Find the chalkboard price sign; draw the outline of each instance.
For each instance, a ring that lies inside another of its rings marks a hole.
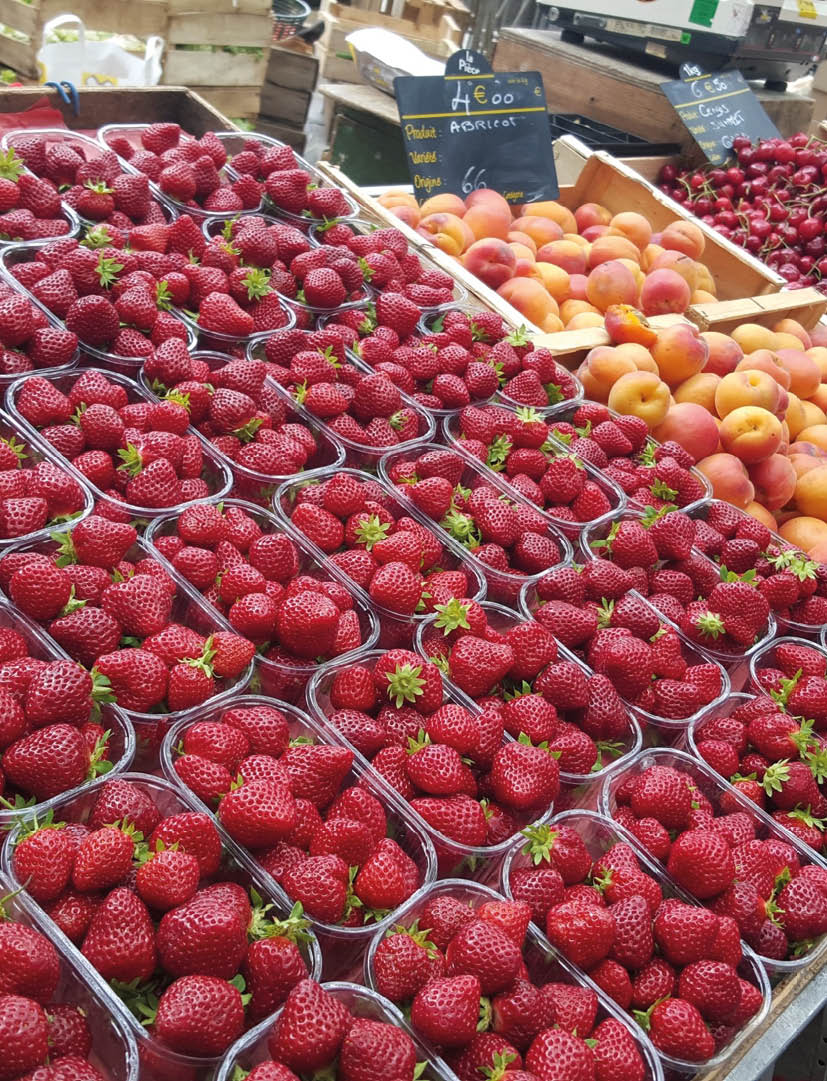
[[[721,164],[731,156],[733,141],[737,136],[746,136],[754,140],[778,137],[779,133],[740,72],[735,70],[711,74],[693,74],[686,78],[663,83],[662,89],[684,124],[710,163]]]
[[[478,65],[456,60],[456,53],[448,62],[445,76],[397,77],[394,83],[409,171],[417,200],[422,201],[436,194],[453,194],[464,197],[477,188],[490,188],[501,193],[509,202],[516,204],[553,199],[559,195],[542,78],[539,72],[486,72],[459,74]]]

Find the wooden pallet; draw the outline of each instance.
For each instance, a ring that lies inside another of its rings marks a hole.
[[[74,0],[69,4],[61,0],[32,0],[31,4],[17,0],[0,0],[0,22],[15,34],[0,33],[0,63],[25,76],[35,78],[39,76],[36,55],[41,45],[44,24],[52,18],[69,10],[80,17],[88,29],[146,37],[157,34],[164,37],[167,31],[168,11],[166,0],[141,0],[137,3],[126,0],[107,0],[106,4],[91,0]]]

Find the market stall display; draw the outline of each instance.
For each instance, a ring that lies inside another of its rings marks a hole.
[[[3,875],[17,889],[9,919],[52,941],[69,978],[56,1002],[85,1010],[71,1051],[49,1030],[52,995],[0,977],[0,1077],[7,1081],[225,1081],[291,1081],[317,1070],[343,1081],[663,1081],[666,1076],[713,1078],[738,1065],[794,992],[818,977],[827,941],[824,732],[827,727],[827,507],[825,500],[827,404],[818,292],[778,293],[776,276],[597,155],[559,202],[512,213],[484,238],[500,206],[490,192],[468,200],[442,235],[549,251],[499,297],[404,220],[324,177],[270,139],[135,116],[89,141],[67,139],[65,202],[85,200],[75,236],[4,250],[0,326],[8,393],[0,424],[0,783]],[[77,192],[103,161],[150,201],[132,216]],[[550,299],[542,333],[517,310],[521,283],[534,282]]]

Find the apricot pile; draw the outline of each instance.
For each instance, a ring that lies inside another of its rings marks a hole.
[[[436,195],[418,207],[414,196],[394,190],[383,195],[379,202],[446,253],[459,259],[465,267],[515,307],[529,322],[547,332],[602,326],[604,312],[614,304],[635,305],[648,315],[684,312],[690,304],[716,300],[715,284],[707,267],[700,261],[706,244],[702,230],[692,222],[676,220],[657,233],[643,215],[635,212],[612,213],[599,203],[585,203],[573,211],[553,200],[512,208],[500,194],[484,188],[463,198],[453,195]]]

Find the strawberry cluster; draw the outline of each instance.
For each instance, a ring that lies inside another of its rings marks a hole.
[[[24,539],[47,528],[78,516],[90,505],[85,488],[38,443],[18,440],[14,426],[0,418],[0,482],[0,540]]]
[[[101,704],[111,700],[105,681],[92,676],[74,661],[46,659],[33,653],[29,638],[12,624],[0,629],[0,790],[3,807],[14,808],[49,799],[77,787],[112,768],[119,752],[118,741],[120,734],[113,738],[115,723],[108,714],[102,715]]]
[[[496,405],[465,407],[447,430],[450,442],[460,447],[464,453],[480,461],[503,477],[522,497],[548,513],[558,523],[580,525],[602,519],[618,508],[622,501],[619,490],[601,480],[581,458],[550,438],[550,424],[532,408],[513,409]]]
[[[52,323],[41,309],[26,297],[3,283],[0,287],[0,376],[13,378],[39,369],[58,369],[68,367],[74,360],[77,352],[78,338],[73,332]]]
[[[165,283],[166,277],[190,265],[183,251],[164,253],[153,248],[126,248],[127,238],[134,239],[135,229],[126,234],[102,225],[100,232],[90,233],[83,243],[74,238],[61,239],[19,259],[18,254],[7,268],[18,283],[87,347],[125,358],[141,358],[151,355],[156,347],[169,338],[188,340],[187,328],[170,310],[173,292]],[[138,228],[174,232],[186,242],[187,227],[175,223]],[[193,265],[192,275],[200,268]]]
[[[54,382],[39,376],[18,381],[13,404],[20,416],[88,482],[96,496],[96,511],[117,520],[127,522],[135,515],[151,515],[161,509],[208,498],[229,489],[229,471],[206,453],[201,440],[189,427],[189,414],[181,403],[173,400],[157,401],[139,391],[130,381],[96,369],[86,369],[79,375],[67,375]],[[161,347],[163,355],[188,355],[184,343],[172,341]]]
[[[60,194],[61,199],[72,207],[80,217],[91,223],[105,222],[117,229],[129,230],[133,227],[163,223],[167,220],[163,209],[153,197],[147,176],[125,170],[115,152],[96,148],[92,154],[86,141],[62,137],[54,142],[40,133],[15,137],[13,150],[8,151],[6,155],[16,153],[31,173],[50,182]]]
[[[513,500],[478,468],[457,452],[434,444],[425,444],[417,455],[389,454],[383,460],[382,469],[404,499],[409,499],[420,512],[435,522],[455,541],[464,547],[483,565],[490,599],[516,602],[522,580],[540,574],[561,562],[564,556],[563,541],[537,507],[523,500]]]
[[[824,778],[824,729],[827,724],[825,682],[827,659],[821,651],[793,639],[779,639],[774,648],[774,669],[759,670],[766,693],[736,696],[724,702],[709,719],[701,720],[691,733],[695,751],[707,764],[802,841],[817,851],[824,849],[827,803],[821,789]]]
[[[699,766],[690,758],[665,751],[665,762],[620,771],[612,784],[613,818],[633,832],[651,855],[663,864],[675,883],[718,915],[733,918],[743,939],[763,958],[782,960],[807,952],[818,938],[827,932],[827,870],[806,861],[803,848],[795,849],[782,832],[773,832],[748,811],[749,804],[728,787],[695,783]]]
[[[477,894],[470,903],[446,889],[439,888],[424,896],[411,926],[399,926],[380,943],[371,959],[370,982],[390,1000],[409,1009],[413,1029],[445,1058],[460,1081],[473,1081],[482,1075],[496,1081],[541,1081],[549,1077],[599,1078],[603,1081],[643,1081],[647,1070],[638,1045],[625,1024],[601,1011],[594,991],[565,979],[569,974],[544,952],[538,933],[528,927],[532,912],[526,903],[510,900],[480,900],[489,894]]]
[[[364,593],[384,610],[403,616],[409,616],[432,609],[435,604],[475,592],[477,578],[461,566],[455,550],[441,542],[434,532],[406,513],[405,505],[397,499],[378,481],[363,473],[349,470],[282,490],[278,508],[291,524],[319,549]]]
[[[416,834],[375,795],[377,788],[360,768],[354,771],[354,751],[321,740],[300,713],[290,717],[264,699],[241,699],[240,703],[212,720],[199,720],[183,729],[173,767],[181,781],[218,814],[219,821],[234,840],[246,847],[308,916],[328,924],[356,927],[380,920],[408,899],[423,884],[422,849]],[[420,856],[419,864],[409,853]]]
[[[300,1073],[312,1072],[339,1081],[376,1081],[390,1075],[401,1078],[415,1077],[430,1081],[440,1076],[397,1016],[382,1012],[376,1000],[365,995],[360,1003],[360,989],[354,986],[334,985],[327,987],[306,979],[293,988],[273,1025],[254,1050],[258,1063],[248,1072],[236,1064],[236,1070],[252,1081],[297,1081]]]
[[[630,501],[642,507],[653,506],[657,509],[669,503],[683,508],[707,498],[708,486],[700,474],[693,470],[694,458],[675,440],[659,444],[650,437],[645,423],[635,416],[614,414],[607,406],[587,400],[560,419],[551,418],[549,422],[549,435],[610,478],[628,497]]]
[[[586,662],[593,671],[605,675],[614,688],[646,721],[688,719],[728,690],[727,678],[720,665],[692,649],[673,626],[664,621],[659,610],[634,591],[630,573],[606,559],[593,559],[578,570],[567,565],[553,570],[538,581],[535,591],[524,598],[533,611],[533,618]]]
[[[0,153],[0,239],[7,241],[24,242],[66,236],[74,230],[63,209],[58,185],[51,179],[35,174],[17,143],[17,153],[12,146]]]
[[[79,664],[90,670],[108,699],[133,712],[173,712],[197,706],[231,685],[245,672],[254,654],[254,644],[235,633],[222,630],[180,581],[138,542],[135,527],[93,514],[50,542],[11,552],[0,558],[0,585],[21,612],[45,626],[49,634]],[[92,678],[81,668],[84,684],[92,692]],[[65,709],[57,698],[52,708]]]
[[[78,971],[32,923],[31,916],[13,901],[6,897],[0,915],[0,1040],[3,1050],[3,1075],[8,1078],[42,1075],[56,1081],[107,1081],[107,1077],[89,1058],[106,1059],[113,1070],[121,1069],[128,1054],[122,1027],[114,1025],[99,997],[86,988]],[[105,1049],[97,1034],[108,1030]],[[16,1039],[17,1033],[25,1033],[25,1039]]]
[[[484,847],[501,844],[515,833],[523,822],[547,813],[559,791],[559,767],[555,756],[545,747],[504,739],[503,719],[495,709],[474,713],[447,694],[439,667],[407,649],[366,654],[352,664],[336,666],[316,679],[314,710],[372,763],[373,767],[431,828],[461,846]],[[452,864],[453,849],[447,845],[446,859]]]
[[[742,655],[774,629],[770,611],[770,598],[776,599],[776,585],[764,583],[764,578],[753,571],[740,575],[724,565],[716,566],[696,544],[696,538],[708,537],[709,524],[667,505],[657,510],[649,508],[643,513],[627,512],[609,528],[605,524],[589,532],[588,548],[599,564],[610,562],[621,571],[629,586],[643,595],[691,641],[701,648],[732,657]],[[754,519],[746,518],[741,526],[743,534],[769,538],[769,531]],[[713,522],[718,520],[718,507],[727,515],[727,504],[710,503],[709,514]]]
[[[87,816],[77,801],[65,802],[48,822],[23,824],[15,835],[12,863],[15,877],[125,1003],[142,1016],[161,1048],[202,1057],[218,1056],[251,1024],[273,1012],[308,973],[306,954],[299,946],[310,937],[298,912],[285,919],[274,918],[275,903],[262,901],[262,883],[232,866],[222,836],[210,815],[193,810],[165,783],[128,775],[102,784]],[[240,974],[247,986],[245,998],[238,989]]]
[[[670,889],[665,890],[648,864],[644,864],[633,847],[608,828],[595,858],[581,835],[595,828],[592,820],[576,818],[526,830],[527,842],[520,857],[510,863],[507,894],[530,908],[532,919],[546,930],[549,940],[564,956],[584,970],[624,1010],[632,1014],[649,1034],[656,1048],[672,1058],[695,1063],[705,1062],[722,1050],[763,1006],[762,989],[746,978],[739,926],[732,916],[685,903]]]
[[[732,505],[719,500],[712,500],[694,516],[697,520],[694,545],[716,563],[746,580],[754,581],[778,621],[819,627],[827,621],[827,565],[809,559],[803,552],[772,534],[766,526]]]
[[[126,135],[113,132],[106,134],[106,146],[133,169],[149,178],[161,193],[197,214],[204,212],[230,214],[257,209],[261,201],[260,187],[247,179],[232,177],[223,169],[227,162],[227,152],[221,140],[212,132],[205,133],[199,140],[183,132],[178,124],[171,122],[150,123],[139,134],[140,146],[135,146]]]
[[[142,378],[163,401],[176,403],[186,410],[189,420],[220,456],[232,465],[234,495],[267,505],[272,497],[274,480],[290,478],[301,471],[331,464],[338,454],[330,439],[291,409],[289,403],[272,388],[266,378],[275,368],[266,361],[254,358],[240,359],[170,347],[159,351],[143,363]],[[278,341],[279,335],[303,332],[275,332],[267,343]]]
[[[470,697],[481,710],[497,712],[505,731],[513,738],[546,747],[555,756],[562,773],[584,776],[600,771],[635,743],[635,727],[608,676],[593,672],[560,650],[553,635],[538,622],[503,615],[496,609],[469,599],[456,599],[437,607],[434,619],[425,623],[417,646],[427,659],[438,665],[450,682]]]
[[[152,544],[194,588],[233,626],[237,633],[256,645],[259,658],[259,674],[266,692],[294,701],[317,665],[362,646],[365,626],[370,627],[363,605],[359,605],[346,587],[280,529],[269,515],[252,513],[251,506],[227,500],[221,507],[205,503],[185,508],[177,518],[161,519],[152,533]]]

